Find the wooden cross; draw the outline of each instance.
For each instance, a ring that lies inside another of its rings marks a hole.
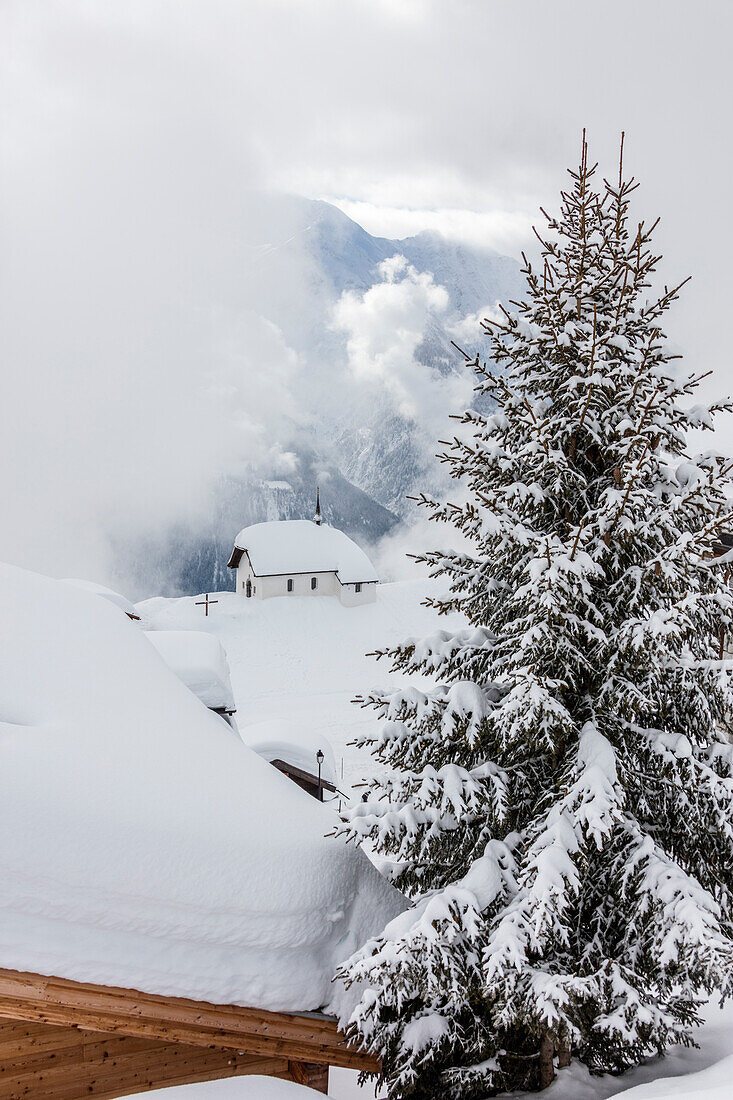
[[[204,601],[197,601],[195,605],[198,606],[205,606],[205,616],[208,617],[209,605],[220,602],[216,599],[210,600],[209,598],[209,594],[207,593]]]

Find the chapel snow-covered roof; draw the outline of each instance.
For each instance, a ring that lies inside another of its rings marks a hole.
[[[247,552],[256,576],[327,572],[335,572],[342,584],[377,582],[378,578],[373,566],[362,549],[342,531],[324,524],[319,525],[309,520],[283,520],[259,523],[245,528],[235,538],[235,550],[229,563],[232,568],[237,566],[242,555],[235,552]]]
[[[155,654],[146,636],[105,600],[61,582],[0,564],[0,737],[3,756],[0,776],[0,967],[216,1003],[298,1012],[325,1007],[337,1014],[351,1004],[350,995],[331,981],[335,969],[355,947],[377,933],[405,905],[399,894],[381,877],[363,853],[331,835],[332,813],[249,749],[216,715],[206,710]]]
[[[226,654],[223,647],[216,637],[207,632],[187,630],[151,630],[144,633],[165,662],[185,685],[210,709],[234,712],[235,706]]]

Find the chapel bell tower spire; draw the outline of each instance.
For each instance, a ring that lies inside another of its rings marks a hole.
[[[315,510],[314,520],[315,524],[320,526],[322,521],[320,505],[320,501],[319,488],[317,487],[316,509]]]

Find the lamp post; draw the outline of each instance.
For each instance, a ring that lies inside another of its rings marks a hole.
[[[322,802],[323,801],[322,792],[322,786],[321,771],[324,758],[324,753],[319,749],[316,753],[316,758],[318,766],[318,800]]]

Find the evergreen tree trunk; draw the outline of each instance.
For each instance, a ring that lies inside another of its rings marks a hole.
[[[554,1044],[552,1039],[547,1032],[542,1037],[540,1049],[540,1060],[539,1089],[543,1090],[549,1087],[552,1083],[555,1077],[554,1064]]]
[[[470,550],[425,554],[432,576],[448,579],[449,592],[428,601],[441,612],[462,611],[469,627],[409,640],[385,654],[394,669],[420,682],[366,697],[381,719],[378,733],[364,739],[382,765],[366,800],[346,809],[341,831],[393,861],[395,883],[413,899],[413,907],[347,961],[338,977],[363,986],[360,1001],[346,1027],[381,1058],[389,1100],[478,1100],[503,1090],[546,1087],[552,1079],[554,1049],[565,1065],[571,1049],[594,1072],[619,1072],[676,1042],[690,1042],[701,1004],[712,991],[730,993],[733,959],[733,746],[723,729],[733,696],[719,641],[733,629],[733,596],[712,548],[731,517],[731,461],[713,452],[687,453],[689,430],[711,427],[718,407],[693,403],[700,378],[674,372],[661,324],[679,289],[648,293],[659,258],[650,247],[654,225],[629,224],[630,198],[637,185],[623,176],[597,187],[584,139],[581,162],[542,241],[541,266],[525,263],[526,299],[485,323],[493,364],[470,360],[478,380],[478,408],[466,411],[442,458],[465,490],[464,503],[442,504],[420,498],[434,519],[460,530]]]

